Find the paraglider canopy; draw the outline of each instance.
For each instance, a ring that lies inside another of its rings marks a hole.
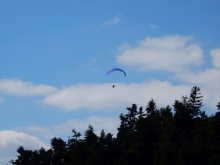
[[[114,68],[110,70],[107,72],[107,75],[112,72],[116,71],[120,71],[124,73],[125,77],[126,75],[126,74],[122,69],[118,68]]]

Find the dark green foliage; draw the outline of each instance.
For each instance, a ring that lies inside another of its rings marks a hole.
[[[15,160],[11,160],[10,163],[14,165],[137,165],[184,165],[188,164],[215,165],[220,164],[220,112],[218,112],[214,115],[209,117],[205,114],[205,111],[201,111],[202,103],[200,88],[195,86],[192,89],[189,97],[183,96],[181,101],[176,100],[173,105],[173,109],[169,106],[158,109],[156,104],[153,99],[149,101],[145,110],[142,107],[138,108],[136,104],[132,104],[132,106],[127,108],[127,114],[120,114],[119,118],[120,120],[117,136],[115,137],[110,133],[106,133],[103,129],[98,137],[94,132],[93,127],[89,125],[84,134],[84,138],[81,138],[81,133],[75,131],[75,129],[72,130],[73,135],[66,142],[59,138],[53,138],[51,141],[51,149],[47,150],[43,148],[34,151],[24,149],[22,146],[18,148],[18,158]],[[220,101],[217,105],[217,110],[220,110]]]

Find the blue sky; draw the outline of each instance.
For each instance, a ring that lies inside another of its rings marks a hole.
[[[1,1],[0,2],[0,67],[0,147],[4,149],[0,151],[0,164],[4,164],[9,160],[16,157],[16,149],[21,145],[28,149],[39,149],[42,145],[47,149],[50,145],[50,139],[54,137],[60,137],[66,140],[73,128],[83,133],[91,123],[98,135],[103,128],[106,132],[116,133],[119,122],[119,113],[126,113],[126,108],[134,103],[144,107],[152,97],[157,104],[158,108],[173,104],[176,98],[181,100],[181,96],[188,96],[193,86],[199,86],[204,97],[204,110],[210,115],[216,112],[216,105],[220,100],[219,96],[220,90],[219,84],[220,80],[220,37],[219,33],[220,23],[220,1],[213,0],[176,1],[172,0],[166,1],[141,0],[137,2],[132,0],[110,1],[60,1],[56,0],[50,1]],[[126,71],[127,77],[118,72],[107,76],[105,72],[114,67],[119,67]],[[112,88],[113,83],[116,87]]]

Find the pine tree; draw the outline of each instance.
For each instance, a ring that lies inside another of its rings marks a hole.
[[[60,138],[53,138],[51,141],[51,145],[53,152],[53,164],[61,164],[59,165],[66,164],[68,161],[69,163],[70,158],[68,156],[67,149],[67,145],[65,141],[64,141]]]
[[[204,96],[200,96],[201,92],[200,94],[200,88],[196,86],[194,86],[191,90],[190,97],[188,98],[187,103],[189,107],[189,108],[191,111],[192,118],[196,118],[200,116],[198,115],[201,115],[202,111],[201,113],[200,109],[202,105],[203,107],[202,102],[203,99],[201,98]]]
[[[147,114],[147,116],[152,115],[154,115],[158,112],[156,104],[152,98],[148,103],[147,106],[146,110]]]
[[[137,105],[135,104],[133,104],[131,108],[129,107],[127,108],[128,112],[125,116],[127,124],[127,127],[131,130],[129,131],[133,131],[133,130],[135,126],[136,120],[137,122],[137,117],[136,117],[138,113],[137,110]]]
[[[15,160],[11,160],[10,163],[12,163],[14,165],[29,165],[32,157],[32,151],[30,150],[25,150],[23,146],[20,146],[17,150],[18,154],[19,152],[18,159],[14,161]]]
[[[85,132],[84,140],[89,148],[90,147],[93,145],[96,145],[98,141],[98,137],[97,136],[94,132],[94,130],[92,126],[90,124],[88,127],[88,131],[87,129]]]
[[[68,143],[68,145],[69,147],[73,145],[77,145],[78,141],[78,138],[80,138],[81,134],[80,132],[76,132],[74,128],[72,131],[74,134],[73,136],[69,138]]]
[[[105,144],[105,139],[106,135],[104,131],[105,130],[102,130],[98,139],[99,143],[99,144],[104,146]]]

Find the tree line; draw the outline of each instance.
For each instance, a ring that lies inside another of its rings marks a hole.
[[[175,100],[172,109],[170,106],[158,108],[153,99],[149,101],[145,109],[134,104],[127,108],[127,114],[119,114],[120,123],[117,134],[115,137],[110,133],[106,133],[103,129],[99,135],[96,135],[92,126],[90,124],[83,135],[74,129],[72,131],[72,135],[66,142],[60,138],[54,137],[51,141],[51,148],[47,150],[43,148],[33,151],[20,146],[17,150],[18,156],[16,160],[10,160],[11,165],[133,165],[137,164],[142,165],[184,165],[188,164],[213,165],[220,165],[220,111],[214,115],[208,116],[200,109],[203,105],[202,98],[199,87],[196,86],[192,88],[189,97],[182,96],[182,100]],[[217,110],[220,110],[220,101],[217,105]]]

